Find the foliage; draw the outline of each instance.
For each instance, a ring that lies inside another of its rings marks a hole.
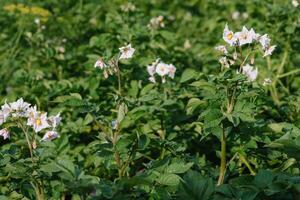
[[[298,199],[300,194],[299,174],[300,130],[300,79],[299,75],[300,55],[300,30],[299,7],[294,6],[291,1],[274,0],[260,1],[229,1],[205,0],[173,1],[160,0],[142,1],[72,0],[30,1],[6,0],[0,2],[0,68],[0,100],[2,105],[20,98],[53,116],[60,112],[62,122],[58,129],[59,137],[51,141],[39,142],[37,148],[33,150],[34,163],[31,159],[31,148],[21,129],[7,124],[3,128],[10,127],[10,139],[0,139],[0,199],[200,199]],[[257,41],[258,50],[249,44],[241,48],[227,45],[227,61],[219,63],[220,52],[214,46],[227,44],[221,36],[226,23],[230,30],[241,30],[243,26],[254,29],[257,33],[267,33],[276,47],[271,56],[263,57],[266,49],[262,49]],[[243,67],[247,63],[258,69],[257,79],[251,81]],[[130,56],[120,56],[128,43],[135,49]],[[249,51],[253,52],[244,62],[245,56]],[[164,67],[167,72],[159,71],[158,67]],[[236,60],[228,68],[229,60]],[[151,75],[151,69],[155,69],[155,73]],[[37,133],[37,139],[43,137]],[[100,62],[94,67],[96,60]]]

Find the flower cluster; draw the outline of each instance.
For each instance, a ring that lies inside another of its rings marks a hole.
[[[249,81],[255,81],[258,75],[258,69],[254,67],[254,59],[255,51],[261,49],[263,53],[263,58],[272,54],[276,47],[275,45],[271,46],[271,41],[268,35],[266,34],[261,35],[261,34],[255,32],[253,28],[249,30],[244,26],[240,32],[234,32],[228,28],[228,26],[226,23],[223,33],[223,39],[228,45],[220,45],[215,47],[215,49],[223,54],[223,57],[220,58],[219,61],[224,68],[230,68],[230,66],[235,65],[239,59],[240,61],[240,67],[238,73],[242,73],[246,76]],[[244,47],[248,49],[247,54],[243,58],[242,52]],[[250,64],[247,62],[250,57]],[[253,55],[251,58],[251,53]],[[236,52],[239,51],[239,53]]]
[[[135,5],[130,2],[126,2],[128,3],[121,5],[121,10],[124,12],[132,12],[136,10],[136,9]]]
[[[116,59],[111,59],[107,62],[106,62],[101,58],[98,59],[94,65],[95,68],[100,68],[102,71],[103,69],[103,74],[105,78],[108,78],[108,76],[118,72],[118,64],[119,60],[132,58],[133,55],[136,49],[132,48],[131,44],[126,45],[128,46],[120,47],[119,50],[120,51]]]
[[[294,7],[298,7],[299,5],[299,4],[298,0],[292,0],[292,4]]]
[[[231,16],[233,20],[240,20],[241,18],[246,19],[248,19],[249,16],[247,12],[240,13],[239,11],[234,11],[236,12],[233,12]]]
[[[226,23],[223,33],[223,40],[231,46],[242,46],[246,44],[250,44],[259,43],[261,46],[264,53],[263,57],[265,57],[272,54],[272,53],[275,49],[276,45],[272,46],[270,44],[271,40],[267,34],[262,35],[255,32],[253,28],[249,30],[244,26],[241,31],[234,33],[233,31],[229,30],[228,26]]]
[[[36,106],[32,106],[21,98],[14,102],[10,103],[6,103],[1,106],[0,115],[0,125],[1,125],[9,121],[12,122],[16,122],[19,127],[19,121],[23,119],[27,120],[26,125],[30,127],[37,133],[45,129],[47,130],[45,134],[41,140],[44,141],[49,141],[60,136],[58,134],[55,130],[60,123],[61,119],[60,114],[53,116],[47,117],[47,113],[43,112],[37,111]],[[9,138],[10,134],[7,128],[3,128],[5,129],[0,130],[0,135],[5,139]]]
[[[167,64],[160,61],[160,59],[158,59],[150,65],[147,66],[147,70],[149,75],[150,75],[149,80],[154,83],[156,83],[155,74],[159,75],[161,77],[162,83],[165,83],[166,81],[166,76],[167,76],[173,79],[175,75],[176,69],[176,67],[172,64]]]
[[[160,16],[153,18],[152,18],[147,26],[149,29],[153,29],[164,28],[165,26],[164,21],[164,17],[160,15]]]

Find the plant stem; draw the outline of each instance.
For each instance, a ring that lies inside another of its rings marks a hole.
[[[118,83],[118,92],[120,96],[122,95],[121,86],[121,79],[119,67],[117,67],[117,71]]]
[[[19,127],[21,128],[25,135],[27,143],[30,153],[32,163],[34,164],[34,160],[32,146],[30,142],[28,134],[28,130],[24,128],[23,124],[20,122],[19,123]]]
[[[21,128],[25,135],[27,143],[30,153],[31,160],[33,165],[35,164],[34,158],[33,154],[32,145],[29,138],[28,132],[28,128],[24,128],[23,124],[21,123],[23,122],[18,122],[19,127]],[[39,200],[43,200],[45,199],[44,196],[44,190],[42,186],[41,187],[37,180],[33,179],[38,183],[31,183],[31,184],[34,189],[36,194],[36,198]]]
[[[295,74],[300,73],[300,69],[295,69],[297,70],[293,70],[283,74],[277,76],[277,78],[281,78]]]
[[[223,127],[222,135],[221,144],[221,159],[220,168],[219,177],[217,185],[219,185],[223,184],[225,176],[226,170],[226,137],[225,132]]]
[[[251,174],[252,175],[256,175],[255,171],[254,171],[247,160],[244,155],[240,154],[239,153],[239,157],[241,161],[242,162],[243,162],[249,170]]]

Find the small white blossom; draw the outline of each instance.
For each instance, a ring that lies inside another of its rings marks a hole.
[[[27,111],[26,117],[33,118],[36,114],[37,116],[38,111],[37,113],[37,109],[36,106],[32,106],[34,107],[29,107],[27,110]]]
[[[220,64],[224,67],[227,68],[231,67],[230,66],[228,62],[227,57],[223,56],[225,57],[221,57],[219,60]]]
[[[10,137],[10,135],[9,131],[5,128],[3,129],[1,129],[0,132],[0,136],[2,136],[4,140]]]
[[[238,56],[237,52],[235,50],[233,54],[233,59],[236,60],[237,60]]]
[[[155,74],[156,70],[156,65],[150,64],[152,65],[148,65],[147,67],[147,71],[150,76],[153,76]]]
[[[157,63],[156,69],[156,73],[161,76],[162,76],[162,77],[166,75],[170,72],[169,70],[169,66],[167,64],[163,63],[159,63],[158,65]]]
[[[250,37],[254,40],[252,41],[258,41],[258,40],[260,36],[260,34],[256,33],[252,27],[249,32]]]
[[[149,78],[148,78],[150,82],[155,83],[156,83],[155,76],[153,75],[157,74],[160,76],[163,83],[167,81],[166,80],[165,76],[168,76],[173,79],[175,75],[176,69],[176,67],[172,64],[168,64],[161,62],[160,63],[160,59],[156,59],[156,61],[152,63],[153,64],[147,66],[147,71],[150,76]]]
[[[265,57],[269,55],[272,55],[272,52],[275,50],[276,46],[277,45],[275,45],[268,47],[265,51],[263,57]]]
[[[34,21],[35,24],[40,25],[40,19],[39,18],[35,18]]]
[[[156,83],[156,81],[154,76],[150,76],[148,79],[150,82],[155,83]]]
[[[237,39],[234,33],[230,30],[229,29],[227,24],[226,23],[223,33],[223,37],[224,41],[228,43],[228,44],[232,46],[236,44],[237,40]]]
[[[131,44],[126,45],[128,46],[120,47],[119,49],[121,54],[119,59],[128,59],[132,57],[135,51],[134,47],[133,49],[131,45]]]
[[[125,12],[129,12],[132,11],[132,12],[136,10],[136,9],[135,5],[130,2],[127,3],[123,5],[121,5],[121,10]]]
[[[169,74],[168,74],[170,78],[174,79],[175,74],[176,70],[176,68],[173,64],[169,64],[168,66],[169,70]]]
[[[50,116],[48,119],[48,120],[50,123],[51,127],[55,128],[60,124],[61,120],[60,113],[54,116]]]
[[[247,12],[244,12],[243,11],[242,16],[244,19],[248,19],[249,15]]]
[[[239,32],[235,33],[235,34],[238,39],[239,46],[241,46],[245,44],[249,44],[252,43],[253,39],[251,32],[249,32],[247,28],[244,25],[241,32]]]
[[[252,82],[252,81],[256,80],[256,79],[258,75],[258,69],[248,64],[246,64],[246,65],[242,67],[242,73],[247,76],[247,79]]]
[[[41,113],[37,112],[36,114],[35,112],[33,117],[29,117],[27,121],[27,125],[32,126],[34,130],[36,133],[42,130],[43,129],[50,127],[50,126],[47,120],[47,113]]]
[[[99,58],[101,59],[99,59],[95,62],[94,67],[97,68],[103,69],[107,67],[107,66],[103,60],[104,59]]]
[[[216,46],[215,49],[218,51],[222,52],[224,54],[228,54],[228,52],[225,46],[223,45],[218,45],[220,46]]]
[[[271,41],[268,35],[266,34],[263,35],[259,37],[259,42],[261,45],[263,50],[266,50],[270,45],[270,41]]]
[[[50,141],[54,139],[59,137],[58,133],[55,131],[47,131],[41,140],[42,141]]]
[[[294,7],[298,7],[299,5],[299,4],[298,0],[292,0],[292,4]]]
[[[163,28],[165,27],[164,21],[164,17],[160,15],[161,16],[156,17],[151,19],[149,24],[146,26],[150,29],[154,29]]]
[[[33,149],[36,149],[37,148],[37,144],[36,141],[33,141],[32,146]]]
[[[240,16],[240,12],[238,11],[234,11],[236,12],[233,12],[231,17],[232,17],[233,20],[238,20]]]
[[[189,39],[186,39],[183,46],[185,50],[186,49],[190,49],[192,46]]]
[[[10,108],[9,104],[5,103],[2,107],[1,105],[1,113],[3,116],[5,122],[7,118],[8,118],[12,111],[11,106]]]
[[[15,117],[23,117],[25,116],[30,105],[29,103],[25,102],[23,102],[25,101],[21,98],[16,101],[17,102],[10,103],[10,107],[12,111],[12,116]]]

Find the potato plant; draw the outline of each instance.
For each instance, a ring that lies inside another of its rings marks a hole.
[[[233,1],[200,0],[178,1],[157,0],[145,1],[141,0],[133,1],[84,0],[78,1],[60,0],[32,1],[6,0],[0,2],[0,68],[0,106],[0,199],[76,200],[83,199],[141,199],[160,200],[171,199],[220,200],[229,199],[254,200],[277,199],[293,200],[300,198],[300,145],[299,141],[300,135],[300,9],[299,0]]]

